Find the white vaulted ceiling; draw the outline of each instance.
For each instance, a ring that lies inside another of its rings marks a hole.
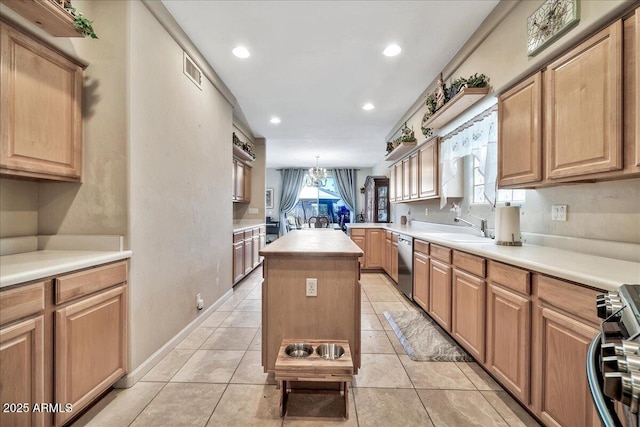
[[[162,0],[165,6],[237,98],[240,117],[244,116],[256,136],[267,138],[267,167],[307,167],[315,165],[315,156],[319,154],[321,167],[371,167],[385,156],[385,138],[404,114],[497,4],[497,0],[439,1],[220,1]],[[382,52],[390,42],[400,45],[403,51],[396,57],[383,57]],[[238,45],[245,46],[252,55],[246,59],[238,59],[231,50]],[[366,112],[361,107],[368,102],[374,103],[375,109]],[[274,115],[282,120],[277,126],[269,122]]]

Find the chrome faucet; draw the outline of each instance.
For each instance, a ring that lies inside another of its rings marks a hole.
[[[489,237],[487,224],[487,220],[473,215],[469,215],[479,219],[480,219],[480,225],[479,227],[472,223],[460,217],[456,216],[454,219],[455,222],[462,222],[474,228],[478,228],[480,231],[481,236],[485,237]]]

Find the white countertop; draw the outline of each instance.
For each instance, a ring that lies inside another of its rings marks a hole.
[[[423,229],[405,225],[381,223],[356,223],[347,225],[348,228],[382,228],[411,236],[415,238],[446,246],[490,259],[521,267],[533,271],[572,281],[598,289],[605,290],[614,290],[623,284],[640,284],[640,263],[621,260],[550,247],[533,245],[525,243],[519,247],[504,246],[496,245],[493,240],[476,238],[477,242],[461,242],[439,236],[444,231],[440,231],[434,226],[433,230],[427,231]],[[461,233],[463,237],[469,234]]]
[[[0,288],[36,280],[115,261],[129,258],[133,255],[131,250],[117,251],[77,251],[55,250],[42,250],[10,255],[0,256]]]

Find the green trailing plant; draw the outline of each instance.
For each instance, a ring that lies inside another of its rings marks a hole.
[[[427,96],[426,101],[429,117],[432,115],[436,112],[436,108],[437,102],[436,97],[434,93],[432,93]]]
[[[473,76],[470,76],[467,80],[466,78],[467,87],[472,88],[482,88],[487,86],[488,84],[489,79],[486,75],[482,74],[478,75],[476,72]]]
[[[88,20],[85,16],[74,7],[69,4],[65,3],[65,7],[69,10],[74,17],[75,20],[74,23],[75,28],[85,37],[90,37],[94,39],[99,39],[95,32],[92,26],[93,21]]]

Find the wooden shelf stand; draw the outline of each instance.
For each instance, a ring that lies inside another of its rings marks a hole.
[[[443,127],[487,95],[489,91],[488,87],[482,88],[465,88],[457,94],[448,102],[443,106],[432,116],[426,121],[424,126],[428,128],[439,129]]]
[[[2,0],[1,2],[29,21],[35,24],[51,35],[58,37],[82,37],[82,35],[74,26],[75,19],[57,0]]]

